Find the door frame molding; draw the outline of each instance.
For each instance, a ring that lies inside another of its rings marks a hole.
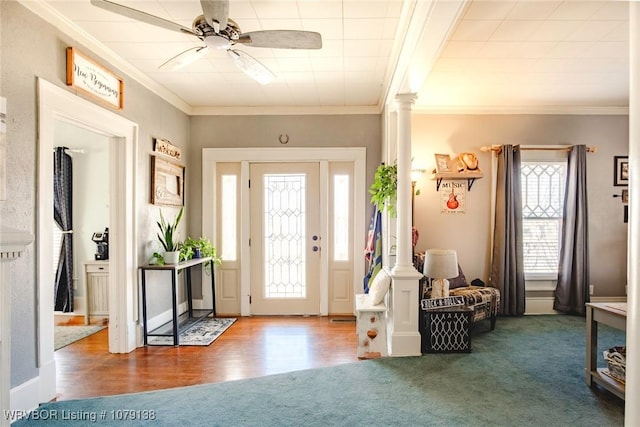
[[[109,214],[110,240],[109,309],[109,352],[114,353],[128,353],[137,347],[137,266],[138,260],[136,235],[136,179],[138,124],[98,105],[92,103],[45,80],[38,78],[39,119],[38,186],[38,331],[38,367],[53,362],[53,337],[54,315],[53,292],[54,273],[51,264],[53,245],[50,231],[53,224],[53,167],[54,127],[56,121],[64,121],[109,137],[110,141],[109,154],[109,190],[110,210]]]
[[[249,302],[250,286],[250,264],[249,229],[250,221],[248,209],[249,203],[249,192],[247,183],[249,178],[249,164],[257,162],[318,162],[320,166],[320,194],[321,202],[328,206],[328,162],[354,162],[354,218],[361,218],[361,221],[354,221],[353,246],[353,279],[354,287],[364,276],[365,262],[357,262],[358,249],[364,245],[366,229],[365,212],[365,197],[358,196],[366,193],[366,147],[317,147],[311,148],[293,147],[288,148],[202,148],[202,232],[216,243],[217,237],[215,228],[216,220],[216,201],[218,201],[216,183],[216,163],[221,162],[235,162],[241,164],[240,185],[241,222],[240,227],[240,259],[242,260],[240,272],[240,316],[252,315]],[[321,261],[320,293],[320,315],[328,315],[328,261],[324,257]],[[320,225],[322,235],[329,235],[329,222],[326,212],[321,212]],[[203,299],[211,301],[211,297],[203,287]]]

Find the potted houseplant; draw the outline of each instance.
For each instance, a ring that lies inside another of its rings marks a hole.
[[[216,249],[209,239],[202,237],[195,239],[191,237],[187,237],[183,243],[180,252],[180,260],[186,260],[194,258],[211,257],[215,265],[221,264],[221,259],[217,256]]]
[[[397,171],[397,165],[387,165],[383,163],[377,168],[374,177],[374,183],[369,187],[369,192],[371,195],[371,203],[375,205],[379,211],[384,212],[386,209],[393,218],[396,214]]]
[[[173,222],[167,222],[164,217],[161,210],[160,213],[160,221],[156,222],[160,231],[157,236],[164,250],[163,259],[164,263],[169,264],[178,264],[182,243],[176,239],[177,235],[177,228],[181,220],[183,213],[183,206],[178,213],[178,214]]]

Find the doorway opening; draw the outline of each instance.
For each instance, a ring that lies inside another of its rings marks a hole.
[[[109,295],[108,282],[109,271],[108,238],[110,194],[109,185],[109,162],[110,140],[107,136],[65,121],[57,120],[54,126],[54,145],[58,152],[58,165],[67,164],[65,171],[54,169],[58,185],[65,185],[66,192],[57,192],[60,199],[63,193],[69,196],[67,209],[59,200],[57,219],[52,227],[53,239],[53,271],[58,271],[64,238],[70,243],[69,255],[65,255],[65,263],[70,262],[71,287],[58,285],[58,303],[67,302],[66,310],[55,306],[55,338],[54,345],[56,350],[107,327],[109,314],[108,299]],[[66,285],[65,275],[56,275],[56,279]],[[63,221],[68,223],[68,230],[63,230],[60,226]],[[100,237],[96,243],[95,235]]]

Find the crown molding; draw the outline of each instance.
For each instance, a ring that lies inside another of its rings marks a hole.
[[[416,105],[412,110],[414,114],[449,114],[500,115],[602,115],[629,115],[629,106],[528,106],[524,105],[518,106],[436,106]]]
[[[191,114],[192,107],[183,100],[170,91],[163,87],[116,54],[92,36],[74,24],[49,4],[42,0],[18,0],[23,6],[37,15],[47,22],[108,63],[108,66],[112,66],[116,68],[175,107],[187,114]],[[126,98],[126,85],[125,87],[125,100]]]
[[[381,110],[380,106],[374,106],[277,106],[255,107],[193,107],[189,115],[196,116],[202,116],[213,115],[220,116],[253,115],[363,115],[380,114]]]

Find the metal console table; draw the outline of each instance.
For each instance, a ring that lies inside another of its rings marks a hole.
[[[216,315],[215,296],[214,260],[210,257],[203,257],[185,261],[175,265],[145,265],[140,268],[142,273],[141,276],[142,298],[144,345],[147,345],[148,337],[159,336],[169,336],[173,337],[173,345],[179,345],[179,336],[180,328],[177,298],[177,290],[178,274],[181,270],[185,271],[186,277],[185,277],[187,293],[187,316],[186,321],[191,321],[195,318],[193,306],[191,280],[191,269],[196,266],[205,266],[208,262],[211,269],[210,273],[211,279],[212,301],[212,309],[198,310],[198,314],[197,318],[201,318],[211,314]],[[147,316],[146,291],[146,273],[151,270],[160,271],[165,271],[171,273],[172,309],[172,321],[168,323],[172,324],[172,334],[154,332],[162,329],[167,323],[153,330],[148,332]]]

